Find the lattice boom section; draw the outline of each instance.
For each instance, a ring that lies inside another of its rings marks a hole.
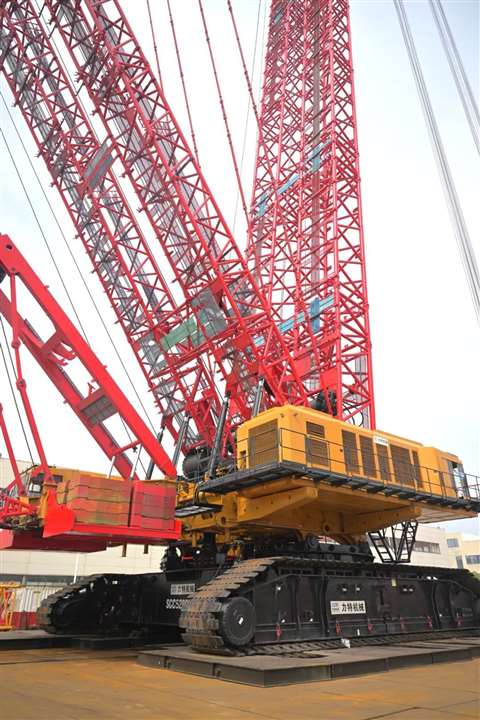
[[[348,0],[273,0],[271,7],[251,217],[252,223],[248,254],[251,271],[264,290],[310,394],[334,392],[337,414],[343,419],[362,418],[364,425],[374,425],[374,410],[358,157]]]
[[[202,355],[214,360],[226,386],[232,393],[231,406],[240,417],[249,417],[252,391],[258,375],[264,376],[275,402],[304,402],[306,397],[280,331],[272,321],[269,308],[255,284],[160,88],[129,26],[117,0],[77,3],[73,0],[49,1],[45,3],[51,13],[54,27],[59,30],[76,66],[80,79],[85,85],[145,213],[153,228],[178,283],[188,303],[191,325],[181,332],[192,330],[199,344],[190,354],[199,362]],[[181,371],[184,355],[176,356]]]
[[[68,78],[62,68],[34,4],[28,0],[9,3],[1,18],[0,45],[3,61],[2,70],[68,211],[150,386],[170,433],[176,438],[183,414],[187,412],[192,416],[200,437],[210,443],[214,435],[215,416],[220,403],[216,395],[214,378],[210,366],[186,359],[179,372],[177,356],[186,357],[199,343],[199,333],[192,330],[192,312],[186,304],[178,307],[112,171],[114,151],[108,140],[100,143]],[[200,312],[210,311],[210,323],[214,323],[211,297],[206,297]],[[194,441],[194,432],[185,438],[187,446]]]

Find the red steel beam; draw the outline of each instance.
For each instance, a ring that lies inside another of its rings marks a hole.
[[[54,332],[47,341],[43,341],[30,324],[20,316],[16,303],[0,290],[0,312],[10,325],[17,328],[18,337],[53,383],[64,399],[75,413],[123,478],[128,479],[132,473],[132,466],[125,454],[118,452],[120,445],[105,426],[101,419],[118,414],[134,436],[139,446],[143,447],[157,466],[168,476],[176,477],[176,470],[168,456],[111,376],[48,290],[7,235],[0,235],[0,269],[14,280],[19,279],[45,313],[54,327]],[[101,394],[83,395],[67,373],[68,364],[77,359],[98,387]]]

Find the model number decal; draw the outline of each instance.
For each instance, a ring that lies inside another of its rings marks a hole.
[[[185,595],[191,594],[195,592],[195,583],[185,583],[183,584],[172,584],[170,590],[172,596]]]
[[[346,600],[344,601],[330,601],[330,611],[332,615],[353,614],[366,614],[366,606],[365,601],[353,600]]]
[[[389,442],[387,438],[377,435],[374,436],[374,441],[375,443],[380,445],[387,446],[389,445]]]
[[[170,598],[172,597],[166,599],[166,604],[165,606],[167,610],[182,610],[186,609],[189,601],[188,598]]]

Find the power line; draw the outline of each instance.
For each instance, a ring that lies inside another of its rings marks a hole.
[[[460,254],[478,321],[480,325],[480,276],[476,259],[454,182],[447,159],[419,60],[412,34],[402,0],[394,0],[402,34],[418,92],[438,167]]]

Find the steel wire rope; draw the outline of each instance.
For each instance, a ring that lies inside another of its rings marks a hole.
[[[62,276],[43,229],[36,211],[31,200],[13,155],[6,137],[2,128],[0,126],[0,133],[21,186],[42,238],[59,279],[83,335],[87,340],[84,328]],[[4,101],[3,94],[1,99]]]
[[[258,0],[258,6],[253,55],[249,74],[245,58],[231,1],[227,0],[227,4],[235,35],[244,74],[249,92],[249,97],[247,103],[247,109],[245,118],[240,165],[240,175],[243,171],[247,139],[250,111],[252,107],[257,119],[257,126],[259,125],[258,112],[253,92],[252,85],[255,70],[260,23],[260,19],[262,0]],[[240,195],[237,191],[232,231],[235,233]]]
[[[457,46],[442,4],[441,0],[429,0],[431,11],[442,42],[449,66],[453,76],[473,139],[477,149],[478,154],[480,155],[480,114]]]
[[[218,75],[216,62],[214,56],[209,33],[203,6],[202,0],[197,0],[202,22],[204,33],[213,74],[219,103],[224,124],[227,140],[234,169],[235,176],[243,210],[248,228],[250,226],[249,215],[240,175],[239,168],[233,143],[231,132],[220,83]]]
[[[163,87],[162,77],[159,59],[158,49],[156,41],[156,37],[154,28],[152,15],[151,11],[150,0],[146,0],[147,10],[149,18],[150,27],[155,58],[156,62],[158,77],[159,82],[161,87]]]
[[[86,342],[90,345],[87,335],[80,321],[74,304],[66,288],[58,266],[55,261],[54,257],[40,221],[27,192],[26,188],[14,159],[7,140],[2,128],[0,128],[0,133],[4,142],[13,165],[36,222],[53,263],[56,271],[65,290],[75,316],[80,326]],[[132,441],[132,436],[123,418],[120,416],[122,424],[129,440]],[[143,462],[140,458],[139,463],[145,473],[147,471]],[[154,431],[154,427],[147,413],[148,421]],[[23,149],[26,151],[26,149],[21,141]],[[38,175],[34,174],[38,181]],[[113,345],[115,350],[115,345],[112,340]],[[2,94],[3,101],[5,101]]]
[[[13,118],[3,95],[0,90],[0,96],[2,100],[30,166],[51,214],[58,229],[77,272],[110,343],[128,381],[147,419],[152,430],[155,432],[155,427],[142,401],[140,396],[117,347],[94,298],[82,273],[64,232],[60,222],[44,189],[37,172],[25,146],[20,133]],[[84,339],[88,342],[86,334]]]
[[[69,69],[63,60],[57,44],[53,36],[53,29],[49,36],[50,41],[55,51],[57,61],[68,78],[70,82],[70,90],[74,95],[86,116],[87,114],[87,109],[78,89],[76,89],[75,82]],[[139,397],[135,387],[127,373],[127,375],[134,391],[146,415],[149,424],[155,435],[158,431],[152,422]],[[40,19],[45,9],[45,3],[41,8],[39,5],[39,0],[34,0],[35,5]],[[90,130],[100,146],[101,144],[100,139],[94,126],[90,123]],[[148,242],[146,237],[142,233],[144,245],[152,256],[155,257]],[[123,197],[125,206],[134,217],[135,215],[126,197]],[[166,284],[165,279],[156,262],[156,271],[160,279]],[[111,170],[112,178],[120,185],[113,170]],[[150,302],[152,293],[146,293],[148,303]],[[118,351],[112,341],[116,355]],[[115,232],[119,229],[116,226]],[[83,276],[81,276],[83,283],[84,281]],[[121,364],[124,364],[119,357]]]
[[[394,0],[395,7],[408,56],[422,107],[439,171],[461,258],[478,321],[480,325],[480,275],[475,255],[446,155],[418,56],[408,20],[402,0]]]
[[[167,0],[167,5],[171,29],[177,60],[177,65],[181,82],[184,99],[192,140],[194,154],[197,162],[200,168],[200,163],[196,139],[196,135],[194,129],[186,85],[182,62],[175,27],[173,16],[171,9],[170,0]]]
[[[30,445],[16,396],[5,355],[2,343],[0,339],[0,350],[5,368],[5,373],[9,383],[10,389],[16,410],[22,431],[30,458],[32,465],[34,464],[33,454]],[[14,377],[16,377],[16,373],[11,352],[8,345],[8,342],[2,316],[0,314],[0,324],[5,342],[5,346],[12,366],[12,370]]]

